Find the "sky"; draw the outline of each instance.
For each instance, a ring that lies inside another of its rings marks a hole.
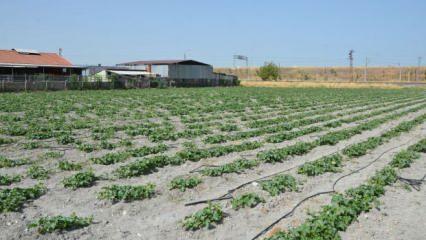
[[[183,59],[185,54],[188,59],[203,61],[218,67],[233,67],[233,55],[238,54],[248,56],[250,66],[258,66],[270,61],[283,66],[348,66],[348,51],[354,49],[354,65],[365,65],[366,57],[370,66],[417,65],[419,56],[426,63],[426,0],[297,0],[155,0],[123,1],[95,0],[0,0],[0,49],[22,48],[50,52],[57,52],[59,48],[63,48],[63,55],[75,64],[85,65],[90,64],[114,65],[118,63],[139,60],[168,59]],[[237,61],[237,67],[246,63]]]

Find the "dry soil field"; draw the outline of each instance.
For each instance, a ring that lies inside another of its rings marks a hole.
[[[114,91],[80,91],[0,94],[0,239],[7,239],[266,239],[424,239],[426,208],[424,200],[425,190],[422,179],[426,171],[426,91],[419,89],[338,89],[314,88],[236,88],[120,90]]]

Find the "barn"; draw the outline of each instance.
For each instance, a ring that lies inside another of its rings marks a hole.
[[[158,75],[164,78],[174,79],[189,80],[197,80],[206,79],[210,80],[215,78],[213,71],[213,67],[208,64],[193,60],[152,60],[150,61],[137,61],[118,64],[116,66],[124,66],[129,67],[133,69],[139,69],[148,71]]]
[[[68,77],[72,75],[81,75],[83,67],[75,66],[65,58],[56,53],[39,52],[35,50],[12,49],[10,50],[0,50],[0,79],[10,81],[19,80],[28,80],[44,78],[55,79],[60,79],[63,77]]]

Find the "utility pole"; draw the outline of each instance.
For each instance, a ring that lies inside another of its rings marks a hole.
[[[418,66],[415,72],[416,74],[415,79],[416,81],[420,80],[418,78],[420,74],[420,69],[422,58],[423,57],[418,57]]]
[[[354,50],[351,49],[349,52],[350,69],[351,75],[351,81],[355,80],[354,79],[353,63],[353,56]]]
[[[399,82],[403,81],[402,80],[402,72],[401,65],[402,64],[398,63],[399,71]]]
[[[366,83],[368,79],[368,75],[367,77],[368,73],[367,71],[368,63],[368,57],[366,57],[365,60],[364,76],[364,80]]]

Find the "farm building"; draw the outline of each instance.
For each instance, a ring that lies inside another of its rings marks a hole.
[[[156,77],[156,74],[147,71],[142,69],[132,69],[128,67],[108,66],[90,66],[85,69],[84,73],[88,78],[89,80],[94,81],[98,81],[107,82],[112,80],[113,76],[120,78],[129,78],[140,79]]]
[[[172,79],[192,80],[197,79],[208,79],[210,80],[215,78],[213,74],[213,68],[211,65],[193,60],[154,60],[152,61],[137,61],[118,64],[116,66],[124,66],[129,67],[133,69],[139,69],[154,73],[159,75],[160,77]]]
[[[81,67],[75,66],[69,61],[56,53],[39,52],[35,50],[11,49],[13,50],[0,50],[0,76],[1,80],[11,81],[18,80],[31,80],[45,78],[50,78],[61,79],[61,77],[68,77],[72,75],[81,75],[83,68]]]

